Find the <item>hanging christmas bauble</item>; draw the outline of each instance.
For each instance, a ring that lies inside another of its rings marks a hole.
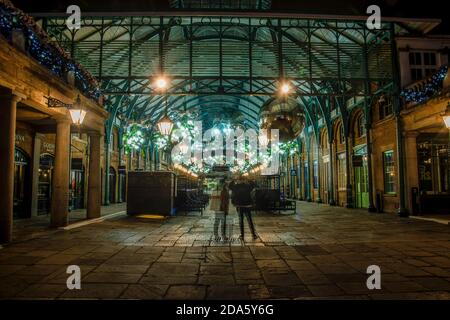
[[[269,131],[272,129],[279,129],[279,138],[280,142],[285,142],[297,138],[303,129],[305,124],[305,117],[303,107],[299,105],[295,99],[291,98],[282,98],[274,100],[262,107],[260,111],[261,129],[265,129]]]

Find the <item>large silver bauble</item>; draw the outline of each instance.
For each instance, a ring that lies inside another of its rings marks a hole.
[[[267,129],[270,134],[270,129],[279,129],[279,137],[280,143],[296,139],[303,129],[305,124],[305,117],[303,107],[299,105],[295,99],[289,98],[284,99],[276,99],[261,108],[260,113],[261,125],[261,129]]]

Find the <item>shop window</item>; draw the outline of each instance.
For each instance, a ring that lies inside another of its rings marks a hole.
[[[423,77],[422,73],[422,69],[418,68],[411,68],[411,77],[412,81],[418,81],[422,79]]]
[[[419,185],[422,192],[437,194],[438,193],[448,193],[450,190],[450,176],[448,145],[439,141],[434,142],[425,142],[418,144],[418,153]]]
[[[435,66],[436,64],[436,54],[432,52],[425,52],[424,54],[423,52],[424,61],[424,65],[428,65]]]
[[[340,153],[338,156],[337,167],[338,165],[338,189],[341,190],[346,190],[346,177],[347,179],[346,170],[346,160],[345,153]]]
[[[384,193],[387,194],[394,194],[396,193],[395,186],[395,170],[394,151],[390,150],[383,153],[383,158],[384,180]]]
[[[411,77],[412,82],[418,81],[430,76],[436,72],[437,68],[437,60],[435,52],[409,52],[409,61]]]
[[[380,120],[384,119],[389,116],[393,114],[393,107],[391,99],[383,97],[381,97],[378,103],[379,111],[379,118]]]
[[[366,135],[366,129],[365,118],[363,114],[362,114],[357,118],[356,125],[356,136],[358,137],[362,137]]]
[[[410,52],[409,55],[409,64],[412,65],[422,65],[421,54],[420,52]]]

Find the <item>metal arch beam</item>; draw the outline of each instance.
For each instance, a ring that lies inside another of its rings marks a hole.
[[[246,101],[251,103],[257,108],[261,108],[257,104],[250,99],[246,98],[245,96],[236,94],[239,98],[240,99],[246,100]],[[153,104],[158,103],[160,102],[158,100],[152,101],[154,97],[151,97],[148,104],[144,107],[147,109],[150,103],[150,108],[153,108]],[[172,88],[182,87],[186,85],[189,81],[190,80],[185,80],[173,87]],[[252,97],[259,100],[263,103],[264,99],[260,97]],[[183,97],[179,96],[174,99],[176,99],[175,102],[181,99]],[[163,99],[163,95],[159,95],[159,100]],[[144,113],[145,109],[144,108],[142,112],[141,110],[141,117]],[[209,96],[205,94],[201,96]],[[252,111],[255,111],[256,113],[256,109]],[[213,95],[212,93],[211,96]]]
[[[247,106],[239,102],[238,103],[227,101],[219,101],[229,104],[233,103],[234,106],[238,106],[238,108],[234,108],[237,110],[241,111],[245,114],[251,119],[255,119],[255,123],[257,121],[257,117],[255,115],[259,115],[253,109],[254,115],[252,115],[245,111]],[[157,110],[163,108],[154,107],[148,117],[148,119],[152,121],[157,119],[161,116],[163,111],[165,110]],[[191,103],[198,100],[201,97],[194,97],[187,103]],[[210,96],[215,98],[211,100],[214,104],[220,102],[218,101],[213,100],[219,98],[218,96]],[[195,107],[196,106],[190,106],[190,107],[186,109],[191,109]],[[208,103],[207,101],[201,103],[201,104]],[[243,107],[243,109],[239,108],[239,107]],[[170,106],[169,109],[170,111]]]

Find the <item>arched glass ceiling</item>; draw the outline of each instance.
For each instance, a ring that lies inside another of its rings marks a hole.
[[[320,112],[326,117],[331,105],[345,106],[349,98],[361,97],[366,98],[388,86],[393,81],[391,42],[393,24],[384,22],[381,30],[367,30],[364,21],[345,21],[330,19],[296,19],[204,16],[152,17],[105,17],[84,17],[81,30],[70,32],[65,26],[65,20],[61,18],[45,18],[41,22],[52,36],[85,67],[101,80],[107,100],[106,108],[122,118],[151,123],[156,121],[164,112],[164,99],[152,86],[153,80],[163,73],[170,77],[170,86],[167,91],[169,112],[174,115],[183,108],[196,111],[205,123],[222,111],[233,112],[244,117],[249,126],[257,127],[259,108],[276,94],[280,79],[287,78],[292,84],[299,102],[307,107],[312,117]]]

